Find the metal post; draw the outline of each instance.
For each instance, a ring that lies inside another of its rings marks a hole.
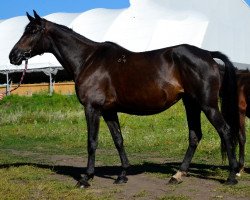
[[[52,95],[53,93],[53,85],[52,78],[52,74],[50,73],[49,75],[50,79],[50,83],[49,90],[50,90],[49,94]]]
[[[10,91],[9,78],[8,71],[6,74],[6,95],[10,95]]]

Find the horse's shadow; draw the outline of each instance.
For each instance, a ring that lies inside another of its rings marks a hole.
[[[169,177],[174,174],[178,170],[181,163],[177,162],[169,162],[162,164],[153,163],[149,162],[145,162],[142,164],[132,165],[128,171],[128,175],[132,176],[137,175],[144,173],[157,173],[169,175]],[[81,167],[54,165],[35,163],[13,163],[11,164],[4,164],[0,165],[0,169],[8,168],[13,167],[28,166],[32,166],[43,169],[49,169],[60,175],[64,175],[69,176],[78,181],[82,178],[81,174],[85,174],[86,168]],[[203,164],[190,164],[189,174],[193,177],[204,179],[217,181],[224,184],[225,180],[216,176],[216,172],[218,169],[222,170],[226,170],[229,168],[226,166],[219,166]],[[100,166],[95,168],[95,176],[108,179],[116,179],[112,176],[115,176],[119,174],[121,169],[119,166]],[[245,168],[245,173],[250,174],[250,168]]]

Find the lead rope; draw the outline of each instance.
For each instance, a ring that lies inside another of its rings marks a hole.
[[[7,95],[8,92],[10,93],[19,88],[22,83],[24,77],[27,70],[28,64],[28,59],[25,59],[25,67],[22,73],[22,75],[20,79],[20,81],[17,86],[9,91],[4,92],[5,93],[0,93],[0,94]]]

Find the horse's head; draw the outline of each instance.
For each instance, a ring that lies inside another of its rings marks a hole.
[[[22,36],[18,42],[15,45],[11,51],[9,55],[9,57],[11,64],[19,65],[21,64],[23,60],[28,59],[39,54],[41,54],[45,52],[47,44],[46,43],[44,35],[45,35],[45,26],[46,20],[42,18],[34,11],[34,17],[31,16],[27,13],[26,13],[28,18],[30,22],[29,23],[26,27]]]

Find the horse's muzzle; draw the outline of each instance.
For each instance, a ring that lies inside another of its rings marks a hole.
[[[14,49],[10,52],[9,57],[10,63],[16,65],[21,65],[23,60],[25,60],[27,55],[25,54],[27,53],[19,51],[16,49]],[[30,52],[28,56],[30,57]]]

